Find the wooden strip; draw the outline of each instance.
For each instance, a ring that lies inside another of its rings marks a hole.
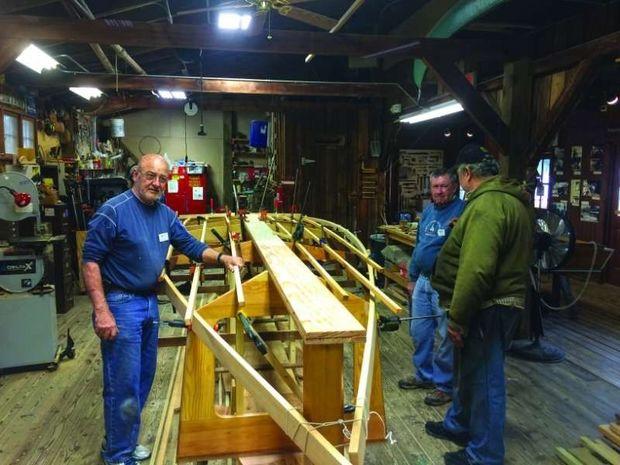
[[[234,266],[233,269],[235,285],[235,289],[237,298],[237,303],[239,307],[245,307],[245,298],[241,281],[240,271],[238,266]],[[232,233],[230,223],[228,216],[225,217],[228,229],[228,238],[229,240],[231,253],[233,257],[237,257],[236,246],[232,236]]]
[[[328,228],[324,228],[324,231],[327,235],[335,240],[345,247],[364,261],[364,263],[370,266],[379,272],[383,271],[384,267],[380,265],[370,258],[368,257],[366,253],[361,251],[354,247],[344,239],[334,232]]]
[[[609,427],[615,434],[620,435],[620,424],[615,423],[611,423],[610,425],[609,423]]]
[[[297,397],[301,399],[302,397],[302,391],[299,385],[286,368],[270,350],[264,357],[274,369],[277,373]]]
[[[184,320],[186,325],[190,325],[193,314],[197,295],[201,279],[202,269],[202,264],[196,264],[193,277],[186,309],[185,314]],[[200,238],[200,242],[204,243],[207,227],[207,221],[205,217],[203,220],[203,224]]]
[[[590,450],[585,447],[580,447],[578,448],[573,448],[568,450],[568,452],[581,462],[584,465],[604,465],[601,460],[594,455]]]
[[[163,275],[163,284],[166,295],[167,295],[176,311],[180,313],[187,308],[187,301],[174,284],[168,275]]]
[[[354,414],[354,422],[352,426],[351,435],[348,451],[350,460],[353,465],[363,465],[364,461],[366,442],[368,434],[367,421],[368,423],[370,397],[373,381],[373,373],[375,357],[375,350],[377,342],[377,320],[374,302],[370,302],[367,327],[362,366],[360,373],[360,380],[357,388],[356,407]]]
[[[220,337],[199,314],[195,313],[192,323],[193,332],[209,347],[224,367],[228,368],[235,378],[241,381],[257,402],[313,463],[324,465],[348,465],[349,463],[332,444],[327,441],[319,431],[308,425],[306,420],[297,410]]]
[[[311,271],[264,222],[259,221],[253,214],[245,224],[246,229],[253,241],[281,297],[295,321],[296,325],[306,344],[319,343],[340,343],[355,340],[364,340],[365,330],[343,305],[318,279]]]
[[[182,348],[178,348],[168,389],[162,415],[155,438],[155,442],[152,450],[152,454],[149,465],[163,465],[166,456],[167,446],[175,412],[178,407],[179,397],[181,390],[183,366],[184,366],[185,352]]]
[[[348,294],[335,280],[304,246],[297,242],[295,244],[296,248],[313,267],[325,281],[330,288],[337,296],[341,300],[348,299]],[[292,236],[286,228],[276,221],[275,224],[287,237],[287,239],[292,239]]]
[[[583,465],[582,462],[577,459],[565,449],[557,446],[556,450],[556,454],[565,465]]]
[[[369,290],[374,297],[380,301],[394,313],[400,313],[404,310],[399,305],[390,298],[381,290],[372,283],[356,269],[344,259],[337,254],[331,247],[326,244],[322,244],[323,248],[327,251],[329,255],[339,263],[365,287]],[[321,244],[320,238],[311,231],[304,228],[304,233],[311,237],[316,243]]]
[[[587,448],[595,454],[601,457],[609,463],[614,465],[620,463],[620,455],[604,444],[599,441],[595,442],[584,436],[582,436],[581,441]]]

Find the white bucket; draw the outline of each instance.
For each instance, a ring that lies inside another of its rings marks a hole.
[[[114,118],[110,119],[110,125],[111,137],[116,138],[124,137],[125,136],[124,125],[124,119],[120,118]]]

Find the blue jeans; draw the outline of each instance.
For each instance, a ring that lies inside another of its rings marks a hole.
[[[113,341],[101,341],[103,369],[103,389],[106,448],[103,454],[105,460],[112,463],[132,462],[131,456],[138,439],[141,413],[151,388],[156,368],[159,315],[156,295],[143,296],[123,291],[114,290],[105,295],[108,305],[115,318],[119,333]]]
[[[455,350],[455,386],[453,402],[446,414],[444,425],[448,431],[458,434],[469,433],[470,439],[465,451],[473,463],[484,465],[502,465],[504,461],[504,444],[503,437],[506,408],[506,394],[504,372],[504,356],[519,321],[520,311],[512,308],[498,305],[479,312],[471,321],[468,334],[464,339],[464,348]]]
[[[439,295],[431,286],[430,280],[426,277],[420,275],[415,285],[410,312],[413,317],[440,315],[440,317],[420,320],[412,320],[410,324],[410,333],[414,342],[413,364],[416,371],[415,376],[419,380],[433,382],[440,391],[452,394],[453,369],[453,345],[447,334],[447,319],[445,310],[439,304]],[[435,333],[436,329],[439,336],[439,344],[436,352],[434,351]]]

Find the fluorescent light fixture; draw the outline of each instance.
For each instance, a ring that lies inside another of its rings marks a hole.
[[[462,111],[464,110],[461,104],[455,100],[450,100],[450,101],[435,105],[423,110],[403,115],[398,120],[403,123],[413,124],[429,120],[438,118]]]
[[[31,43],[16,59],[18,62],[40,74],[43,69],[53,69],[60,64],[54,59],[42,50]]]
[[[218,17],[218,26],[220,29],[231,30],[247,30],[250,24],[252,19],[251,15],[241,15],[236,13],[226,12],[221,12]]]
[[[157,94],[160,98],[168,100],[169,99],[185,100],[187,97],[185,92],[183,91],[157,90]]]
[[[69,90],[84,98],[88,100],[102,96],[102,91],[97,88],[91,87],[70,87]]]

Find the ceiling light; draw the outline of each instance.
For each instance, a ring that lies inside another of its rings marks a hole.
[[[468,139],[473,139],[475,134],[474,134],[473,130],[467,129],[469,130],[466,130],[465,134]]]
[[[452,136],[452,133],[450,129],[448,128],[446,128],[443,133],[444,137],[447,138],[448,138]]]
[[[177,91],[163,90],[159,89],[161,90],[157,90],[157,94],[160,98],[168,100],[173,99],[181,100],[185,100],[187,97],[185,92],[183,91]]]
[[[451,114],[463,111],[463,108],[461,104],[455,100],[450,100],[450,101],[429,107],[429,108],[411,113],[405,114],[400,117],[398,121],[403,123],[414,124],[425,121],[442,117]]]
[[[618,104],[618,103],[620,100],[618,96],[616,95],[617,96],[612,96],[607,99],[606,103],[611,106]]]
[[[218,26],[220,29],[231,30],[246,30],[248,29],[252,19],[251,15],[241,15],[236,13],[226,12],[221,12],[218,17]]]
[[[102,91],[97,88],[91,87],[70,87],[69,90],[84,98],[88,100],[102,96]]]
[[[17,61],[40,74],[43,69],[53,69],[60,64],[57,61],[42,50],[31,43],[16,59]]]

